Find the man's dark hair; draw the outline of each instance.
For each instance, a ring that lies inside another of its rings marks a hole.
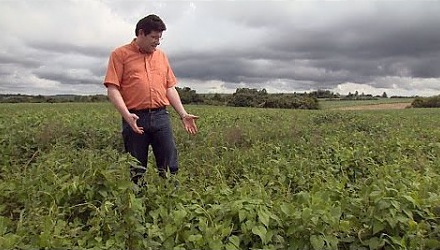
[[[136,36],[138,36],[139,32],[139,30],[143,30],[144,34],[145,35],[149,34],[152,31],[161,32],[166,30],[166,26],[159,16],[152,14],[151,14],[138,21],[135,31]]]

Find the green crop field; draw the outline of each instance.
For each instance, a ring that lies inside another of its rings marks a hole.
[[[440,249],[440,109],[415,109],[358,111],[314,110],[291,110],[200,106],[187,106],[187,110],[201,117],[198,122],[200,133],[193,137],[185,133],[174,111],[171,111],[180,160],[179,188],[175,189],[171,183],[158,177],[151,158],[146,178],[147,186],[143,191],[135,190],[129,180],[128,166],[135,161],[123,152],[120,131],[121,118],[109,103],[67,103],[63,104],[0,104],[0,249]]]
[[[408,98],[410,97],[406,98],[379,98],[376,100],[342,100],[334,99],[324,100],[320,100],[320,105],[321,109],[325,109],[326,110],[331,109],[335,109],[345,107],[361,106],[368,105],[384,104],[403,103],[412,103],[413,100],[414,102],[414,98]]]

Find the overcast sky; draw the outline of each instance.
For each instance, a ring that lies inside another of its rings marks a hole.
[[[0,93],[43,94],[105,94],[106,89],[102,84],[109,56],[112,50],[131,41],[134,37],[135,25],[140,18],[152,13],[159,15],[167,25],[160,48],[168,55],[180,87],[189,87],[200,93],[231,93],[242,87],[265,89],[269,92],[300,92],[324,89],[343,94],[356,92],[377,95],[413,95],[428,96],[440,94],[440,1],[228,1],[180,1],[52,0],[0,0]]]

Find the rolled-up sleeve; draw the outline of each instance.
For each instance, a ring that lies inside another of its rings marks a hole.
[[[164,62],[166,69],[166,87],[169,88],[173,87],[177,84],[177,80],[169,63],[168,59],[164,54]]]
[[[110,84],[117,86],[119,88],[122,80],[123,70],[123,64],[120,59],[121,58],[117,55],[116,51],[113,51],[110,56],[109,58],[107,70],[104,81],[104,84],[107,88],[109,83]]]

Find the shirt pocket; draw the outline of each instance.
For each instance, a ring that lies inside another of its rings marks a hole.
[[[167,71],[166,67],[165,67],[161,65],[155,65],[153,62],[151,69],[151,73],[153,80],[154,84],[165,85],[166,85],[166,75]]]

